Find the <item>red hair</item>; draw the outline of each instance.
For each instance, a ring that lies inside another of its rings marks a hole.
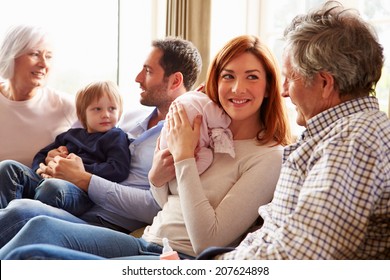
[[[250,53],[256,56],[262,64],[266,72],[266,85],[267,97],[263,100],[260,111],[259,119],[263,126],[263,129],[257,133],[257,138],[260,144],[266,144],[273,140],[278,144],[285,146],[291,143],[291,134],[285,104],[280,92],[281,79],[277,61],[272,53],[266,45],[260,41],[259,37],[247,35],[243,35],[230,40],[217,54],[210,65],[208,71],[204,90],[212,100],[221,106],[218,95],[218,84],[220,73],[232,59],[244,53]]]

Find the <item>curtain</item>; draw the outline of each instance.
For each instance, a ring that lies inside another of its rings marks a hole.
[[[169,36],[177,36],[190,41],[197,47],[202,57],[203,67],[196,85],[204,82],[206,75],[208,66],[210,62],[210,33],[211,11],[211,0],[167,0],[167,12],[166,35]]]

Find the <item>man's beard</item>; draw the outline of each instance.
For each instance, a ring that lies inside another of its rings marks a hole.
[[[145,106],[157,106],[162,103],[166,103],[167,101],[168,82],[163,82],[159,84],[144,90],[144,91],[141,95],[140,103]]]

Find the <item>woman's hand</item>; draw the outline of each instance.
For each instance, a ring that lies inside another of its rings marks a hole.
[[[189,121],[185,110],[181,104],[177,102],[173,102],[169,112],[167,116],[167,143],[169,150],[172,155],[175,163],[176,162],[189,158],[195,157],[195,150],[198,144],[200,135],[201,117],[200,115],[196,116],[192,127]]]
[[[169,149],[165,149],[161,150],[160,147],[160,136],[157,140],[156,148],[155,148],[152,166],[149,172],[148,178],[151,183],[156,187],[160,187],[171,180],[175,178],[175,170],[174,165],[173,158],[169,151]]]

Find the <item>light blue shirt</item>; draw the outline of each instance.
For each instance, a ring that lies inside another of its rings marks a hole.
[[[160,209],[153,197],[149,189],[148,173],[151,168],[157,139],[163,126],[163,120],[153,127],[148,130],[148,122],[156,110],[145,117],[145,112],[130,112],[125,115],[118,126],[128,133],[129,139],[133,140],[129,147],[131,155],[131,161],[129,175],[127,179],[119,184],[109,181],[97,176],[93,175],[90,182],[88,193],[92,201],[99,206],[100,210],[96,214],[100,217],[109,222],[131,231],[145,224],[151,224],[155,216]]]

